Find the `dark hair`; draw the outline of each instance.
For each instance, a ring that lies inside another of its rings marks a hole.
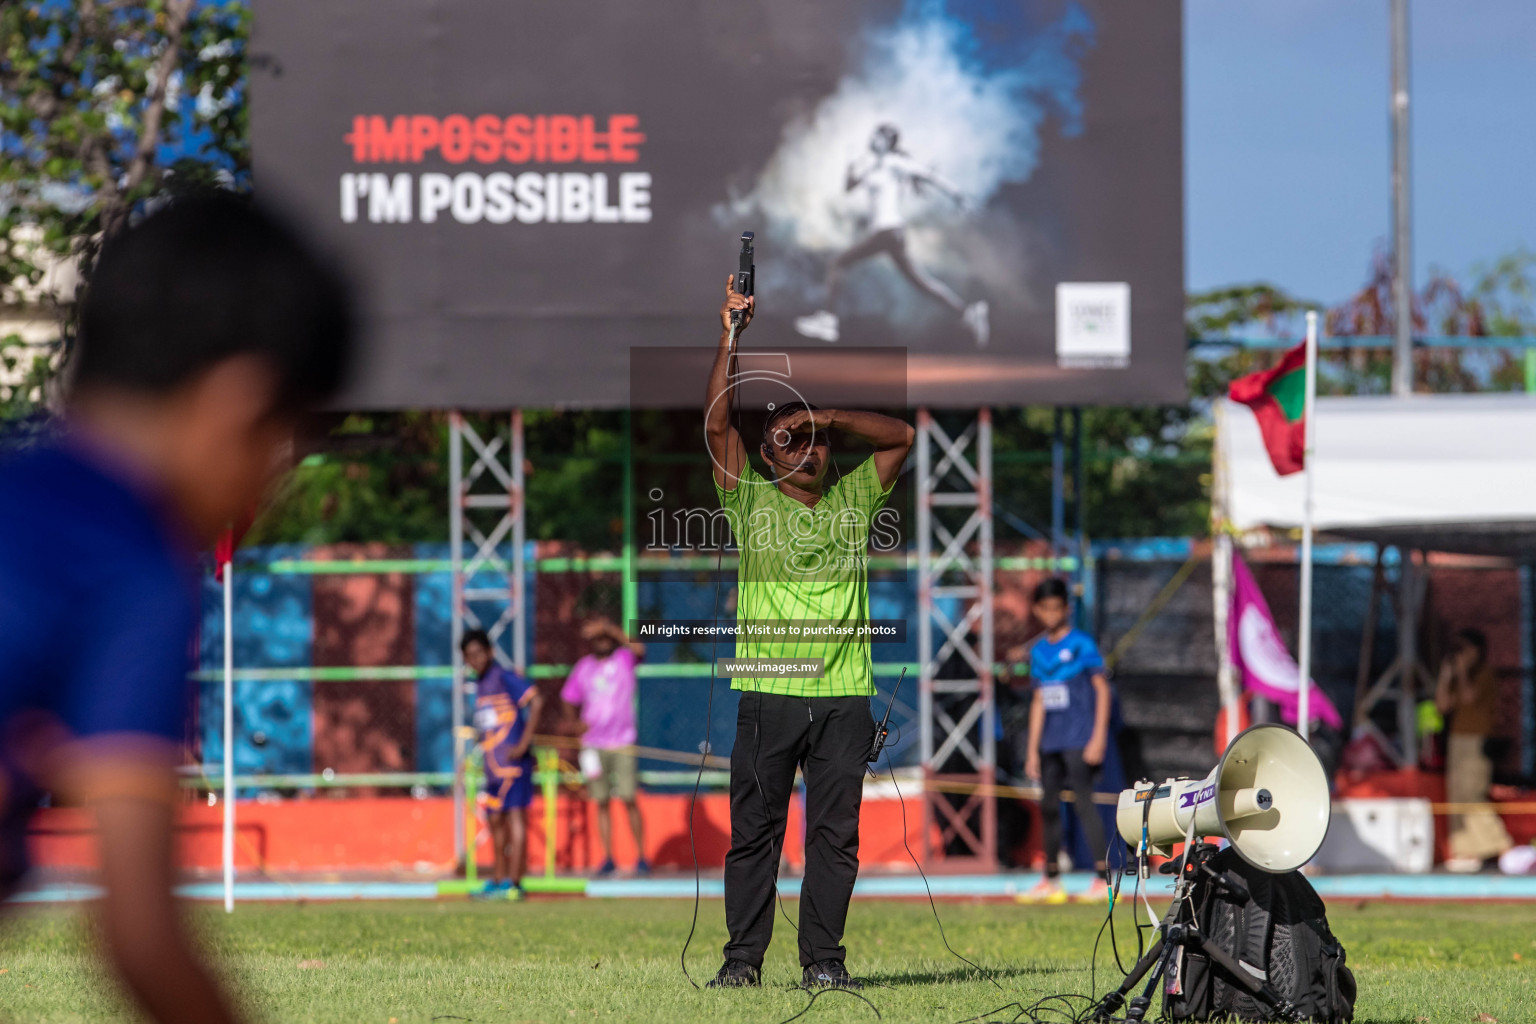
[[[1032,602],[1037,603],[1047,599],[1056,598],[1066,602],[1069,598],[1070,592],[1067,582],[1059,578],[1052,577],[1042,581],[1033,589]]]
[[[802,411],[815,412],[820,408],[805,401],[792,401],[778,406],[770,412],[764,424],[761,443],[766,446],[771,446],[771,441],[774,425],[791,414]],[[818,429],[817,433],[825,438],[824,430]]]
[[[1488,642],[1485,634],[1480,630],[1471,627],[1460,629],[1456,635],[1461,644],[1474,648],[1478,651],[1479,662],[1487,659],[1488,648]]]
[[[460,651],[466,650],[473,643],[478,643],[490,651],[495,651],[488,633],[482,629],[472,629],[465,632],[460,641]]]
[[[75,371],[76,386],[117,388],[154,395],[169,393],[225,359],[248,353],[269,360],[278,376],[277,410],[296,412],[329,399],[341,388],[352,360],[353,318],[349,290],[341,278],[295,233],[264,209],[231,195],[213,193],[177,200],[107,242],[93,273],[82,305]]]

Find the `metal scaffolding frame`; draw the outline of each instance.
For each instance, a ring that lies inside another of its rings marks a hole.
[[[997,816],[991,789],[995,782],[997,716],[994,695],[992,429],[990,409],[982,408],[961,432],[951,436],[926,408],[917,410],[917,513],[918,631],[920,748],[925,782],[923,852],[926,863],[943,857],[948,866],[996,870]],[[940,602],[958,598],[964,611],[952,617]],[[951,857],[945,852],[954,838],[969,852]],[[967,769],[945,771],[945,765],[958,756]],[[960,795],[941,791],[948,788],[965,789]],[[936,825],[940,841],[932,843]]]
[[[1353,726],[1373,733],[1385,749],[1391,752],[1401,767],[1412,767],[1418,760],[1417,704],[1422,695],[1434,695],[1435,680],[1418,648],[1419,632],[1423,621],[1429,576],[1424,554],[1420,552],[1417,559],[1411,549],[1399,547],[1398,576],[1395,595],[1391,593],[1379,553],[1373,581],[1366,628],[1362,640]],[[1379,600],[1384,594],[1391,600],[1397,627],[1397,654],[1383,673],[1367,686],[1375,645],[1375,619]],[[1396,743],[1384,734],[1372,719],[1372,710],[1385,701],[1396,702]]]
[[[527,650],[524,549],[525,531],[523,415],[514,409],[504,427],[496,421],[484,436],[457,411],[450,414],[449,528],[452,587],[452,719],[454,762],[453,783],[455,847],[456,859],[462,863],[466,855],[466,812],[465,763],[473,736],[466,719],[467,687],[460,643],[467,628],[486,629],[498,661],[526,672]],[[502,570],[506,582],[494,586],[472,585],[477,576],[489,570]],[[509,557],[497,556],[504,544],[510,547]],[[473,554],[465,558],[466,541],[473,546]]]

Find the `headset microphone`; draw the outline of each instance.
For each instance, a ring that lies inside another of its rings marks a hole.
[[[754,259],[754,232],[745,230],[740,237],[741,246],[739,268],[734,278],[733,287],[736,292],[744,296],[750,297],[754,295],[755,264]],[[740,327],[742,320],[742,311],[734,310],[729,314],[733,327]]]

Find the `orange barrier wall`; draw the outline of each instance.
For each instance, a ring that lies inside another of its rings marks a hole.
[[[241,801],[237,808],[236,865],[242,871],[261,869],[277,872],[442,873],[453,865],[452,803],[449,798],[357,797],[269,802]],[[35,816],[29,842],[34,863],[46,868],[85,869],[96,864],[95,841],[88,813],[75,809],[49,807]],[[687,794],[641,794],[639,800],[645,823],[647,852],[653,867],[691,870]],[[560,799],[556,827],[557,862],[561,871],[588,872],[602,860],[594,805],[583,799]],[[860,859],[864,865],[910,865],[902,841],[902,806],[896,799],[870,797],[863,802]],[[215,871],[221,866],[222,807],[189,803],[180,814],[178,850],[183,866],[194,871]],[[724,794],[701,795],[694,817],[694,841],[701,867],[720,869],[729,846],[729,802]],[[543,803],[538,797],[530,809],[529,872],[543,872],[545,840]],[[623,805],[613,804],[615,857],[622,868],[632,866],[636,855]],[[784,857],[793,864],[803,864],[803,814],[799,799],[791,802]],[[907,840],[920,855],[922,810],[917,798],[906,801]],[[476,861],[489,865],[492,853],[481,821]]]

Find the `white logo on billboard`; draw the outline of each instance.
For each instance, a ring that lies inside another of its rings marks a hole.
[[[1056,337],[1058,365],[1064,368],[1123,368],[1129,365],[1131,344],[1130,325],[1130,286],[1125,283],[1063,283],[1056,286]]]

